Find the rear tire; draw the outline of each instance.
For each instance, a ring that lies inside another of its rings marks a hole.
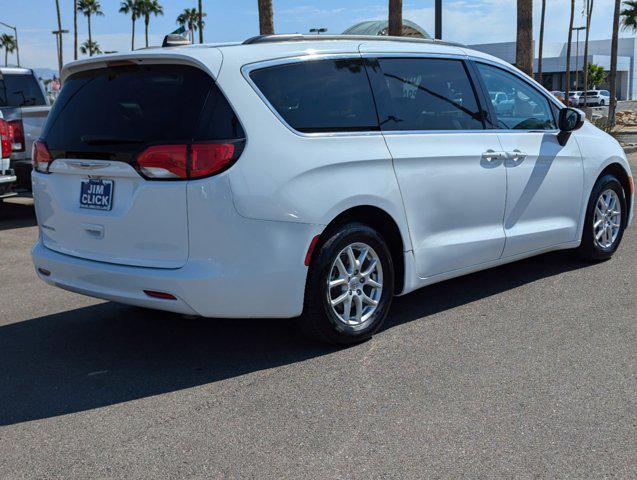
[[[624,191],[622,185],[616,177],[609,174],[598,179],[593,189],[588,203],[581,244],[577,252],[585,259],[591,261],[600,261],[610,259],[621,243],[627,219],[627,205]]]
[[[388,314],[394,290],[394,269],[390,251],[385,241],[376,230],[362,223],[352,222],[341,226],[337,229],[323,233],[326,238],[319,244],[311,262],[306,285],[304,311],[299,323],[303,333],[313,339],[333,344],[344,345],[357,343],[368,339],[380,328]]]

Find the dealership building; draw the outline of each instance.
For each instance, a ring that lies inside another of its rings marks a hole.
[[[637,51],[637,38],[619,38],[618,53],[618,72],[617,97],[621,100],[637,100],[637,66],[635,62]],[[542,84],[551,91],[564,91],[566,86],[566,58],[567,42],[545,42],[543,48],[543,67]],[[571,90],[583,89],[584,40],[580,39],[578,43],[574,35],[571,51]],[[589,45],[588,62],[602,67],[607,74],[610,70],[610,62],[611,40],[590,40]],[[497,43],[468,45],[468,47],[494,56],[515,64],[516,42]],[[387,35],[388,26],[386,20],[361,22],[347,29],[343,34],[362,35]],[[403,31],[406,36],[425,38],[432,38],[422,27],[408,20],[404,20]],[[600,89],[610,89],[606,82],[595,86]],[[534,61],[534,70],[537,70],[537,57]],[[537,42],[533,43],[537,55]]]
[[[617,73],[617,97],[621,100],[637,100],[637,66],[635,62],[637,51],[637,38],[619,38]],[[567,43],[545,43],[543,48],[542,83],[547,89],[555,91],[564,91],[566,87],[566,57]],[[607,74],[610,70],[610,60],[611,40],[589,40],[588,62],[602,67]],[[571,51],[571,90],[583,88],[584,43],[580,38],[578,54],[577,42],[573,40]],[[469,45],[470,48],[490,54],[511,63],[515,63],[516,46],[515,42]],[[610,89],[606,82],[595,87],[602,89]],[[534,61],[534,71],[537,71],[537,57]],[[535,50],[537,54],[537,44]],[[578,72],[577,78],[575,72]]]

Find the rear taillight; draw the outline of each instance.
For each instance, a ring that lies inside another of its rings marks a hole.
[[[150,147],[145,150],[138,156],[137,161],[142,173],[148,178],[157,179],[187,179],[187,173],[188,145],[158,145]]]
[[[10,156],[11,152],[11,140],[10,140],[8,124],[4,119],[0,119],[0,158],[5,158]]]
[[[143,176],[151,180],[180,179],[195,179],[210,176],[221,172],[230,167],[237,159],[242,150],[243,140],[239,141],[214,143],[201,143],[182,145],[157,145],[149,147],[139,154],[137,158],[137,163]]]
[[[52,157],[46,145],[46,143],[40,140],[36,140],[38,141],[33,142],[32,153],[32,162],[34,170],[43,173],[48,173],[48,169],[50,164],[52,160]]]
[[[9,135],[11,142],[11,148],[13,152],[23,152],[25,148],[24,132],[22,120],[13,120],[8,122]]]

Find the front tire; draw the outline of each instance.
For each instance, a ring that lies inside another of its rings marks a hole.
[[[589,199],[581,243],[579,250],[580,255],[587,260],[596,261],[610,259],[621,243],[627,219],[627,204],[623,188],[618,179],[612,175],[606,175],[597,180]]]
[[[301,327],[304,333],[314,339],[328,343],[344,345],[357,343],[369,339],[381,326],[387,316],[393,295],[394,285],[394,269],[390,251],[385,241],[376,230],[363,223],[353,222],[341,226],[333,231],[324,233],[326,239],[318,246],[309,269],[306,287],[304,312],[301,318]]]

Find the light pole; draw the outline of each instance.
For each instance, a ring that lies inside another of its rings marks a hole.
[[[579,90],[579,62],[578,64],[579,58],[579,33],[581,30],[585,30],[587,28],[584,26],[579,26],[581,27],[576,27],[572,29],[577,32],[576,37],[576,59],[575,82],[575,91]],[[583,88],[586,89],[586,87]]]
[[[59,69],[61,75],[62,68],[63,64],[63,60],[60,53],[60,49],[61,39],[62,41],[61,35],[65,33],[69,33],[69,30],[61,29],[60,30],[56,30],[52,31],[52,34],[54,34],[56,38],[56,43],[58,59]]]
[[[435,3],[435,39],[442,39],[442,0],[436,0]]]
[[[3,22],[0,22],[0,24],[6,27],[14,30],[14,34],[16,41],[16,52],[17,66],[20,67],[19,48],[17,29],[15,26],[13,26],[9,25]]]
[[[312,28],[308,31],[311,33],[314,33],[318,35],[319,35],[328,31],[328,29],[324,27],[314,27],[316,28]]]

